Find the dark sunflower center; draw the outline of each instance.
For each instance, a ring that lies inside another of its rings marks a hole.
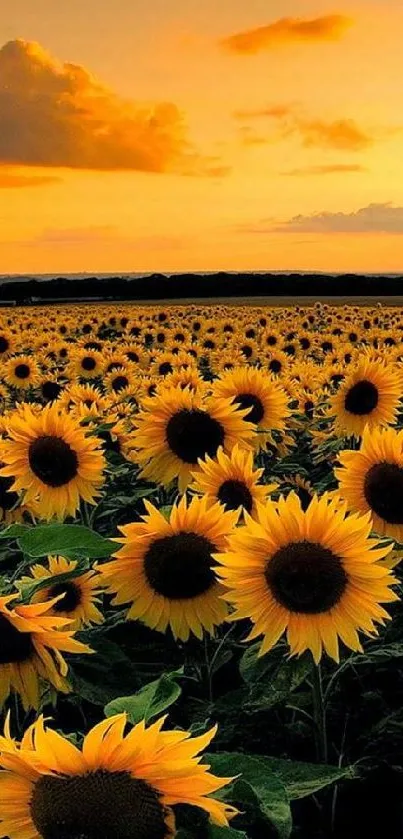
[[[372,510],[382,519],[391,524],[403,524],[403,469],[395,464],[390,464],[385,462],[376,464],[371,467],[366,475],[364,483],[364,494],[367,501]]]
[[[349,412],[361,416],[371,413],[377,406],[379,398],[378,390],[374,384],[367,380],[362,380],[350,388],[347,393],[345,399],[345,409]]]
[[[241,393],[233,400],[243,409],[250,408],[249,412],[245,415],[244,420],[257,424],[264,418],[264,407],[259,397],[251,393]]]
[[[183,409],[174,414],[168,421],[166,429],[166,439],[170,448],[180,459],[186,463],[196,464],[198,459],[208,455],[213,457],[216,453],[219,446],[223,444],[225,436],[223,426],[206,412],[199,409]]]
[[[4,336],[0,335],[0,353],[4,353],[8,350],[9,346],[9,342]]]
[[[253,349],[249,345],[245,345],[241,347],[241,350],[243,354],[246,358],[251,358],[253,354]]]
[[[119,375],[113,380],[112,385],[112,389],[116,392],[118,392],[122,390],[128,386],[129,382],[126,376],[122,375]]]
[[[253,499],[249,489],[243,481],[235,480],[228,480],[222,483],[217,494],[219,501],[225,505],[227,509],[234,510],[238,509],[241,506],[246,509],[249,514],[251,512],[253,505]]]
[[[69,444],[61,438],[55,436],[45,435],[34,440],[29,447],[28,457],[30,466],[35,475],[42,481],[49,486],[56,488],[64,485],[68,483],[77,475],[78,467],[78,459],[76,454]]]
[[[168,835],[164,819],[165,813],[157,792],[144,781],[134,778],[127,772],[111,772],[101,769],[82,775],[63,777],[42,775],[35,784],[30,804],[31,817],[37,831],[45,839],[163,839]]]
[[[215,583],[213,568],[215,564],[211,554],[216,550],[216,546],[203,536],[195,533],[181,532],[172,536],[156,539],[149,547],[144,558],[144,569],[149,584],[154,591],[169,599],[187,600],[198,596],[204,593]]]
[[[50,600],[63,594],[65,596],[52,606],[54,611],[63,613],[72,611],[80,605],[81,601],[81,592],[79,587],[74,582],[65,582],[57,583],[50,588],[49,592]]]
[[[24,363],[21,363],[16,366],[14,371],[17,378],[23,379],[28,378],[30,373],[30,369],[28,365]]]
[[[18,631],[4,615],[0,615],[0,664],[19,663],[23,662],[30,658],[33,648],[31,640],[31,634]]]
[[[159,365],[159,374],[163,376],[173,372],[173,368],[171,363],[169,361],[165,361]]]
[[[81,365],[84,370],[89,371],[90,371],[94,370],[96,366],[96,362],[94,358],[90,356],[86,357],[84,357],[81,362]]]
[[[42,384],[41,390],[43,398],[48,401],[52,401],[56,399],[59,395],[62,389],[61,384],[60,386],[57,382],[47,381]]]
[[[0,509],[6,510],[10,510],[14,507],[18,500],[18,494],[15,492],[9,492],[11,486],[14,482],[14,477],[8,477],[0,476]]]
[[[312,543],[308,541],[302,541],[289,544],[279,549],[267,563],[265,574],[267,583],[276,601],[289,611],[306,614],[318,614],[328,611],[340,601],[347,584],[348,578],[341,561],[332,551],[319,544]]]
[[[281,371],[282,365],[280,361],[276,359],[272,359],[269,363],[268,367],[269,367],[270,371],[274,373],[278,373]]]

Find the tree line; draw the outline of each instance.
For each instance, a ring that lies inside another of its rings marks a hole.
[[[403,276],[392,277],[350,274],[337,275],[288,273],[279,275],[275,274],[235,273],[218,272],[213,274],[185,273],[167,276],[161,273],[153,273],[146,277],[136,278],[118,276],[112,277],[87,277],[83,279],[75,279],[61,276],[47,281],[30,278],[23,281],[8,281],[0,285],[0,301],[4,303],[8,301],[23,304],[48,301],[89,299],[106,300],[147,300],[191,298],[198,299],[225,297],[287,296],[297,298],[307,296],[360,296],[381,297],[402,295]]]

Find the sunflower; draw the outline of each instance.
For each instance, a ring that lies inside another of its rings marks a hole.
[[[392,428],[371,430],[368,426],[363,433],[360,449],[356,451],[341,451],[338,456],[341,467],[334,470],[335,476],[339,482],[339,493],[347,502],[349,509],[363,513],[371,512],[373,528],[378,534],[387,536],[401,543],[403,542],[403,430],[397,431]]]
[[[192,470],[193,483],[189,487],[199,493],[205,494],[213,500],[220,502],[228,510],[245,510],[252,515],[256,514],[256,502],[264,502],[268,495],[277,488],[277,484],[260,485],[258,482],[265,469],[253,469],[253,453],[245,450],[236,445],[228,456],[220,446],[214,459],[207,456],[204,461],[200,459],[198,469]]]
[[[57,376],[51,375],[44,375],[40,382],[39,388],[41,397],[44,403],[52,402],[58,399],[63,390],[63,385],[57,380]]]
[[[1,636],[0,659],[0,706],[4,703],[12,690],[20,695],[24,708],[38,708],[40,703],[40,678],[48,682],[59,691],[68,692],[70,688],[65,678],[69,668],[61,653],[65,652],[78,653],[91,653],[91,649],[74,638],[71,630],[66,628],[71,622],[65,618],[50,616],[54,602],[9,606],[18,596],[17,594],[0,597],[0,620]]]
[[[103,370],[103,358],[100,352],[89,349],[84,349],[80,350],[75,350],[72,360],[69,366],[69,370],[73,376],[82,378],[87,380],[96,378],[100,376]]]
[[[86,625],[103,623],[104,617],[97,607],[101,590],[98,586],[100,578],[95,570],[86,571],[72,576],[77,566],[77,561],[69,560],[61,556],[49,556],[48,561],[48,567],[38,564],[31,566],[30,570],[31,576],[21,578],[20,583],[24,585],[31,585],[35,582],[49,581],[47,586],[38,590],[31,599],[31,603],[42,602],[51,600],[55,603],[49,611],[49,614],[64,617],[69,620],[69,629],[78,630]],[[68,579],[58,582],[57,577],[66,574],[72,574]]]
[[[257,522],[246,514],[246,525],[229,536],[227,552],[214,555],[221,566],[215,572],[229,590],[226,597],[235,607],[234,620],[251,618],[254,626],[247,640],[263,635],[260,656],[270,650],[285,630],[292,655],[299,655],[310,648],[316,663],[320,660],[323,647],[334,660],[339,661],[338,638],[353,650],[362,650],[357,630],[370,634],[376,633],[375,621],[381,622],[390,617],[380,604],[396,600],[397,596],[390,588],[396,581],[387,568],[376,563],[389,553],[391,548],[370,537],[371,523],[369,515],[352,514],[346,517],[347,504],[341,506],[339,499],[326,496],[313,498],[305,513],[298,498],[294,492],[276,503],[268,501],[265,506],[259,505]]]
[[[189,732],[179,730],[161,731],[165,716],[146,728],[144,720],[139,723],[125,736],[126,714],[117,714],[99,723],[87,734],[80,749],[54,730],[46,728],[42,716],[27,730],[20,744],[11,739],[8,719],[0,745],[0,829],[2,835],[14,839],[64,839],[70,837],[93,839],[168,839],[175,835],[175,818],[172,805],[186,804],[204,809],[216,824],[226,826],[237,811],[232,807],[209,796],[230,782],[232,778],[219,778],[209,773],[209,766],[201,763],[199,753],[213,740],[217,727],[198,737],[191,737]]]
[[[128,363],[125,368],[120,368],[117,370],[113,370],[104,377],[104,385],[106,392],[118,394],[123,393],[133,392],[137,389],[136,386],[138,380],[137,377],[130,368],[130,363]]]
[[[39,369],[35,359],[28,355],[14,356],[7,361],[4,366],[5,370],[5,374],[4,378],[8,385],[12,386],[18,389],[24,390],[37,385],[40,379]]]
[[[6,329],[0,328],[0,358],[2,361],[11,354],[14,350],[15,342],[15,338],[12,333],[12,332]]]
[[[169,625],[175,637],[186,642],[191,632],[199,638],[203,638],[203,629],[210,633],[226,619],[227,607],[222,598],[223,588],[216,580],[212,555],[216,550],[225,550],[227,537],[238,520],[238,512],[224,511],[221,504],[212,502],[209,498],[193,497],[188,505],[185,495],[178,504],[172,508],[169,521],[148,501],[144,501],[147,511],[141,522],[130,524],[120,528],[124,536],[117,539],[123,546],[111,561],[98,567],[110,593],[115,593],[114,604],[132,603],[126,618],[140,620],[148,626],[164,633]]]
[[[255,437],[257,447],[262,449],[266,447],[267,442],[271,442],[271,430],[284,431],[290,412],[287,405],[288,399],[285,391],[268,373],[256,368],[244,366],[222,375],[213,385],[213,395],[217,397],[232,399],[233,403],[245,411],[244,417],[245,421],[255,423],[260,433]]]
[[[10,416],[6,424],[8,439],[0,439],[0,461],[5,464],[0,470],[0,476],[13,477],[14,481],[9,490],[17,492],[25,491],[24,502],[28,504],[32,501],[37,502],[42,518],[49,519],[55,516],[60,519],[76,513],[81,499],[93,504],[104,479],[102,473],[105,466],[105,461],[97,439],[85,436],[84,430],[69,416],[60,413],[56,402],[42,408],[38,414],[27,404],[23,405]]]
[[[345,379],[330,402],[330,414],[334,419],[334,427],[337,435],[352,435],[360,437],[367,423],[371,428],[395,423],[402,387],[402,378],[396,368],[379,361],[374,361],[367,357],[362,359]]]
[[[221,444],[225,451],[230,451],[237,442],[249,448],[255,432],[255,426],[243,419],[248,410],[239,410],[232,404],[230,399],[220,398],[205,398],[189,389],[172,388],[164,390],[153,397],[143,399],[142,408],[136,418],[137,429],[133,432],[133,441],[137,450],[136,461],[143,467],[140,476],[167,486],[178,477],[179,491],[184,492],[190,480],[192,467],[196,466],[199,458],[203,458],[207,455],[214,456]]]

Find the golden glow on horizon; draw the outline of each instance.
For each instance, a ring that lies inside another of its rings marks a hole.
[[[310,269],[342,271],[403,271],[403,125],[401,121],[401,37],[403,29],[403,6],[399,0],[340,2],[294,0],[267,2],[235,0],[206,0],[202,7],[194,0],[152,1],[116,0],[112,7],[72,0],[67,10],[50,0],[41,0],[41,14],[33,15],[30,0],[17,0],[0,25],[0,273],[88,271]],[[107,50],[101,32],[110,33]]]

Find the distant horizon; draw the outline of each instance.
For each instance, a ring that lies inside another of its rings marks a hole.
[[[301,269],[290,268],[284,269],[218,269],[183,269],[172,271],[167,271],[160,269],[153,269],[141,271],[90,271],[86,270],[74,272],[59,271],[37,273],[31,272],[20,272],[0,274],[0,282],[4,280],[29,279],[41,279],[72,278],[76,279],[112,277],[145,277],[155,274],[160,274],[167,277],[191,274],[200,276],[220,273],[237,275],[242,274],[281,275],[296,274],[301,276],[306,275],[340,276],[349,275],[360,276],[403,277],[403,269],[399,271],[371,270],[373,271],[343,270]]]

